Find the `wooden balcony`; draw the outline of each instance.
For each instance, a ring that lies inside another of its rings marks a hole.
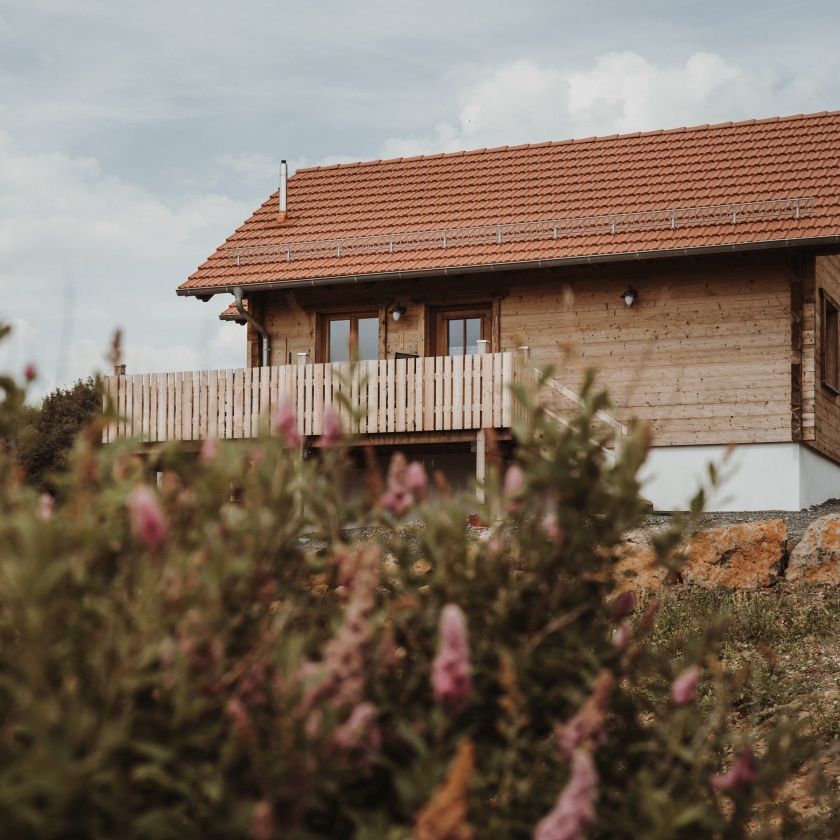
[[[324,413],[331,408],[342,418],[345,428],[360,435],[459,431],[510,427],[515,406],[509,387],[529,374],[527,359],[522,353],[504,352],[472,356],[434,357],[342,363],[313,364],[154,374],[117,375],[105,378],[106,392],[121,418],[104,431],[105,442],[128,437],[151,443],[178,440],[253,438],[285,402],[295,408],[300,435],[316,437],[323,432]]]

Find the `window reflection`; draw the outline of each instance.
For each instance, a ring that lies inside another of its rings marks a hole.
[[[379,348],[379,319],[377,315],[365,315],[328,318],[326,324],[326,344],[324,356],[328,362],[345,362],[353,360],[374,360],[378,358]]]
[[[377,317],[358,318],[357,338],[356,347],[357,345],[358,360],[362,361],[367,360],[374,360],[378,358],[378,343],[379,321]]]
[[[328,354],[328,362],[344,362],[349,360],[350,356],[350,341],[351,323],[350,319],[342,320],[337,319],[329,321]]]
[[[482,318],[478,317],[470,318],[455,318],[447,320],[447,355],[475,355],[478,351],[478,340],[481,339]]]

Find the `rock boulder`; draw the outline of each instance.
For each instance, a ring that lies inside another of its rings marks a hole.
[[[657,590],[663,586],[667,579],[668,570],[657,562],[655,554],[651,546],[645,541],[628,540],[617,547],[615,554],[615,564],[613,568],[613,578],[616,591],[635,590]]]
[[[840,584],[840,514],[832,514],[821,517],[809,525],[800,541],[791,553],[786,576],[787,581],[803,583]]]
[[[778,580],[784,570],[787,542],[787,527],[781,519],[745,522],[698,532],[691,541],[686,551],[686,559],[681,569],[682,580],[707,587],[720,586],[737,589],[755,589],[771,585]]]

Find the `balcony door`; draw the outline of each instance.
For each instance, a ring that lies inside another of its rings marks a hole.
[[[339,362],[373,360],[378,359],[379,347],[379,315],[375,312],[359,312],[323,316],[322,325],[322,360],[329,362]]]
[[[478,353],[478,339],[490,339],[490,306],[468,306],[449,309],[440,309],[435,311],[434,324],[435,335],[433,345],[435,355],[444,356],[474,355]]]

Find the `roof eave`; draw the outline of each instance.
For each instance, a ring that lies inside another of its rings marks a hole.
[[[379,272],[363,274],[340,275],[293,280],[261,281],[250,283],[239,282],[212,287],[177,288],[176,293],[180,296],[195,296],[200,297],[223,293],[232,293],[234,286],[239,286],[267,291],[329,285],[340,285],[422,277],[436,277],[474,273],[593,264],[716,254],[792,248],[806,248],[840,244],[840,235],[824,236],[715,245],[589,255],[507,262]]]

